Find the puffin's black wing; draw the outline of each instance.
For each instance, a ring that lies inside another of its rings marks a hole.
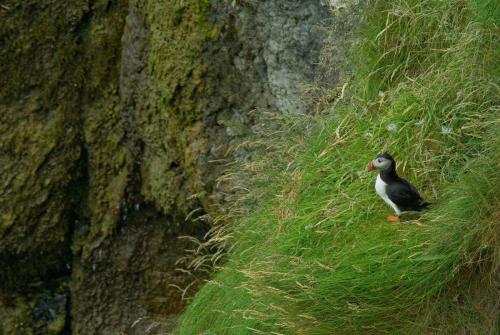
[[[400,178],[398,179],[400,180],[389,183],[386,188],[386,192],[388,197],[392,201],[398,206],[401,211],[420,211],[426,208],[428,204],[424,202],[422,198],[415,187],[404,179]]]

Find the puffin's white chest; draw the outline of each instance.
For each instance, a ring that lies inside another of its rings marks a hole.
[[[394,209],[398,216],[401,212],[395,203],[391,201],[387,195],[386,190],[387,185],[382,179],[379,174],[377,177],[375,187],[376,193],[389,205]]]

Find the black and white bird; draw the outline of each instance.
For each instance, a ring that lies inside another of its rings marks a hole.
[[[396,172],[396,163],[392,156],[386,152],[378,156],[368,164],[367,170],[372,171],[378,169],[380,172],[376,180],[375,189],[377,194],[389,205],[394,209],[396,216],[392,215],[388,216],[387,220],[394,222],[399,221],[399,216],[402,212],[413,211],[421,211],[427,209],[430,203],[425,202],[418,192],[416,188],[406,180],[398,176]]]

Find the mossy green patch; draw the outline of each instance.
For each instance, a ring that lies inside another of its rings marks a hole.
[[[67,244],[67,237],[70,226],[67,221],[69,208],[66,199],[67,190],[78,172],[78,162],[80,158],[80,144],[79,89],[81,85],[73,76],[81,66],[78,61],[78,27],[87,9],[82,1],[70,1],[63,4],[53,0],[43,4],[35,1],[3,3],[7,7],[0,10],[0,38],[2,45],[0,52],[0,70],[3,80],[0,90],[0,170],[3,178],[0,184],[0,265],[3,270],[0,276],[0,289],[24,290],[28,280],[35,280],[48,274],[64,272],[64,265],[70,257]]]
[[[83,251],[84,259],[105,238],[114,231],[119,221],[123,209],[125,193],[132,167],[132,160],[124,131],[123,115],[119,92],[121,57],[122,50],[121,43],[128,6],[125,2],[111,5],[106,1],[99,1],[93,5],[93,12],[82,33],[82,42],[81,49],[86,64],[84,77],[85,85],[82,98],[85,103],[83,113],[84,140],[88,156],[89,193],[88,204],[91,220],[89,236],[87,236]]]
[[[2,42],[0,69],[4,80],[0,88],[0,209],[0,300],[7,296],[17,296],[14,306],[10,300],[0,306],[1,321],[0,334],[30,334],[42,326],[35,325],[34,304],[30,297],[37,292],[50,289],[58,279],[66,280],[72,261],[72,252],[79,254],[84,244],[91,250],[98,238],[113,231],[117,221],[127,179],[129,156],[122,139],[118,86],[121,50],[121,39],[127,7],[125,2],[93,1],[72,0],[64,2],[52,1],[25,1],[21,2],[3,1],[0,10],[0,38]],[[70,246],[73,226],[83,224],[78,208],[87,206],[79,202],[88,203],[93,213],[85,213],[85,219],[93,215],[91,237],[78,235],[78,241],[72,251]],[[64,318],[58,318],[50,326],[52,333],[59,333],[64,326]],[[85,168],[92,177],[90,199],[85,199],[89,185],[82,178]]]
[[[147,111],[138,116],[145,147],[144,157],[141,169],[144,180],[142,191],[147,200],[154,201],[166,214],[176,209],[186,214],[196,206],[196,197],[186,200],[192,196],[204,191],[204,183],[197,160],[198,155],[206,149],[207,142],[203,138],[200,123],[208,97],[203,97],[204,87],[203,77],[206,70],[202,55],[205,45],[218,37],[219,27],[208,20],[210,5],[209,1],[155,1],[145,3],[144,9],[150,34],[150,48],[148,62],[148,75],[151,79],[152,92],[151,105]]]
[[[0,331],[2,334],[13,335],[30,335],[34,334],[32,326],[31,309],[30,302],[26,299],[20,297],[12,301],[7,301],[3,299],[0,299],[0,314],[2,317],[2,322],[0,325]]]
[[[56,335],[61,334],[64,329],[66,321],[66,317],[64,316],[60,316],[58,317],[48,324],[47,329],[47,333],[50,335]]]

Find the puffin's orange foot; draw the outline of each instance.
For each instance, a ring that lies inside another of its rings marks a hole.
[[[394,215],[389,215],[387,218],[388,221],[393,222],[399,222],[399,217]]]

